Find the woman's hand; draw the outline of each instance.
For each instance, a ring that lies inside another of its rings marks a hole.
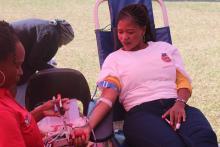
[[[61,95],[59,94],[58,94],[56,99],[50,100],[46,102],[41,105],[40,104],[41,110],[44,116],[58,116],[62,115],[60,113],[60,111],[56,111],[55,112],[54,106],[55,108],[55,104],[58,109],[59,110],[59,107],[60,99],[65,112],[66,111],[69,109],[69,99],[67,98],[62,98],[61,100]]]
[[[66,111],[70,108],[68,106],[69,102],[69,99],[67,98],[62,98],[61,100],[61,96],[62,95],[58,94],[56,99],[50,100],[37,107],[32,111],[31,112],[31,113],[37,122],[39,121],[43,118],[47,116],[61,116],[60,112],[55,110],[55,104],[59,111],[59,105],[60,101],[61,101],[64,111]]]
[[[166,119],[168,116],[170,119],[169,118],[170,124],[174,130],[175,130],[179,129],[181,122],[185,122],[186,120],[185,105],[186,104],[180,101],[176,101],[176,103],[167,111],[161,116],[163,117],[161,118]]]
[[[162,115],[162,117],[163,119],[170,118],[169,122],[170,122],[169,124],[175,129],[173,130],[179,129],[181,122],[185,122],[186,121],[186,117],[185,108],[186,103],[191,95],[191,93],[189,89],[187,88],[179,88],[177,92],[178,98],[180,98],[180,100],[177,100],[175,104],[166,112]]]
[[[71,137],[72,135],[74,147],[86,147],[89,141],[91,130],[91,126],[90,128],[89,123],[87,124],[86,125],[82,127],[74,128],[72,132],[71,133]]]

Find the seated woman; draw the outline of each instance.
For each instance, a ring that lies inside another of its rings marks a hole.
[[[77,129],[72,133],[76,136],[75,145],[82,145],[86,144],[89,138],[91,130],[96,127],[98,123],[102,120],[115,102],[117,97],[120,97],[119,101],[121,102],[127,112],[123,128],[127,143],[131,147],[160,147],[164,146],[169,147],[217,147],[217,138],[205,116],[197,109],[186,104],[191,94],[190,79],[184,68],[179,51],[173,46],[165,42],[154,42],[148,40],[153,36],[150,31],[150,25],[146,7],[141,4],[132,4],[123,8],[118,15],[117,26],[118,37],[123,47],[109,55],[104,62],[98,80],[98,84],[102,91],[100,101],[95,108],[89,118],[88,125],[82,128]]]
[[[32,146],[37,147],[44,147],[42,137],[38,128],[36,121],[40,120],[46,116],[60,116],[59,112],[54,112],[53,107],[54,109],[54,104],[59,102],[61,97],[59,95],[59,99],[51,100],[39,106],[30,113],[24,108],[17,103],[15,99],[16,90],[16,86],[23,72],[21,66],[24,60],[25,53],[24,48],[19,40],[16,35],[12,27],[10,27],[8,23],[4,21],[0,21],[0,146],[3,147],[9,146],[12,147],[28,147]],[[62,103],[66,104],[68,103],[68,99],[62,99]]]

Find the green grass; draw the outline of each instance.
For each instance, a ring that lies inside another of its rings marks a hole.
[[[218,141],[220,142],[220,73],[220,14],[220,3],[216,2],[166,2],[170,24],[173,43],[180,51],[185,62],[186,68],[193,80],[193,94],[189,102],[192,105],[202,110],[212,125],[218,137]],[[49,19],[60,18],[65,19],[71,23],[75,32],[75,39],[69,44],[61,48],[56,56],[59,66],[77,69],[83,73],[88,81],[92,93],[94,91],[96,80],[99,70],[99,66],[95,36],[94,32],[93,13],[92,15],[95,0],[24,0],[6,0],[0,0],[0,18],[10,22],[15,20],[34,17],[35,18]],[[109,24],[109,14],[105,3],[100,9],[100,19],[102,27]],[[155,20],[158,26],[162,25],[159,7],[154,3]]]

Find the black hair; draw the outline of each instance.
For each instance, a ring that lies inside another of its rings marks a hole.
[[[2,61],[6,59],[10,54],[14,54],[15,56],[16,46],[16,42],[18,41],[18,37],[17,37],[13,28],[9,25],[10,24],[4,21],[0,21],[0,61]]]
[[[145,5],[141,4],[131,4],[126,6],[119,12],[117,20],[117,25],[119,21],[123,19],[130,18],[138,25],[141,27],[146,27],[146,30],[144,38],[144,42],[150,41],[155,41],[155,36],[153,32],[151,32],[150,20],[149,18],[147,9]]]

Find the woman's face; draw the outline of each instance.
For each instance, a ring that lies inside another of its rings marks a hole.
[[[117,29],[118,33],[118,37],[120,41],[123,46],[123,49],[127,51],[134,51],[139,50],[144,48],[145,44],[143,40],[143,37],[145,33],[145,27],[141,27],[135,23],[134,22],[131,18],[123,19],[118,22]]]
[[[5,82],[4,87],[9,88],[15,88],[17,84],[17,83],[20,79],[20,77],[23,73],[21,66],[24,60],[25,53],[24,48],[20,41],[19,40],[16,44],[16,50],[14,55],[14,53],[10,54],[6,60],[1,63],[0,64],[0,69],[5,75]]]

